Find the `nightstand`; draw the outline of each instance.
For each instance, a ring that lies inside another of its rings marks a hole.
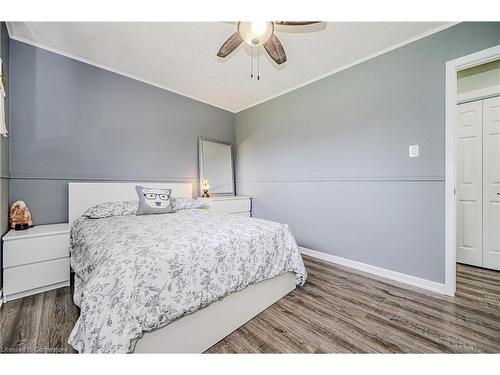
[[[244,216],[251,217],[252,212],[251,197],[239,196],[213,196],[215,197],[203,198],[198,198],[203,200],[206,204],[206,208],[211,211],[222,213],[233,214]]]
[[[69,240],[69,224],[64,224],[39,225],[29,229],[20,231],[10,230],[3,238],[3,298],[5,302],[54,289],[70,285]]]

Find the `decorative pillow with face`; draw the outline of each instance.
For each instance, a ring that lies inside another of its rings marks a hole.
[[[171,196],[171,189],[165,189],[151,188],[140,186],[136,186],[136,190],[138,195],[139,201],[138,207],[136,215],[161,214],[174,212],[173,207]]]

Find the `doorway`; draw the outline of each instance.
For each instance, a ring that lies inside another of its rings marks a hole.
[[[500,229],[500,190],[500,94],[495,81],[500,76],[500,45],[492,48],[446,62],[446,175],[445,192],[446,196],[445,229],[446,252],[445,257],[445,294],[455,295],[457,262],[474,266],[500,270]]]

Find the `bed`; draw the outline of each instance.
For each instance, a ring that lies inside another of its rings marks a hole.
[[[75,303],[82,309],[68,342],[81,353],[201,353],[294,289],[305,282],[306,272],[293,236],[286,225],[263,220],[211,212],[201,209],[182,210],[171,214],[138,216],[132,215],[120,215],[94,220],[81,215],[90,207],[103,202],[137,200],[135,185],[142,185],[154,188],[168,188],[172,190],[172,197],[192,197],[192,185],[188,183],[172,183],[164,184],[140,182],[136,183],[69,183],[69,218],[71,229],[71,264],[75,274]]]

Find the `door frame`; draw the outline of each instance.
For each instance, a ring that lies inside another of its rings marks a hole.
[[[500,44],[493,47],[452,60],[446,62],[446,98],[445,129],[446,147],[445,163],[446,167],[445,182],[445,294],[451,296],[455,296],[456,286],[456,239],[457,229],[456,206],[456,179],[457,175],[456,166],[456,153],[455,130],[457,118],[456,114],[457,98],[457,72],[472,67],[500,59]]]

